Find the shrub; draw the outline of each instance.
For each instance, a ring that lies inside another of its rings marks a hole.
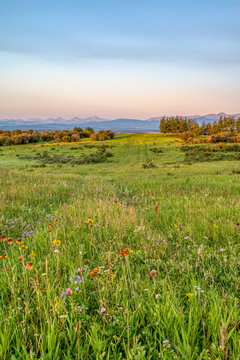
[[[143,164],[142,163],[142,168],[146,169],[155,168],[157,167],[157,165],[151,161],[148,162]]]
[[[155,153],[163,153],[163,150],[161,148],[153,147],[154,148],[150,148],[150,152],[151,151]]]
[[[40,153],[33,157],[29,156],[21,157],[22,160],[36,160],[42,162],[40,163],[49,164],[69,164],[73,165],[74,164],[78,165],[82,164],[101,163],[107,161],[107,159],[113,156],[113,154],[109,152],[106,151],[106,147],[104,146],[100,146],[94,153],[86,154],[79,156],[71,156],[59,155],[55,154],[53,155],[49,155],[48,151],[44,151],[42,154]]]
[[[109,130],[101,130],[96,133],[91,134],[91,139],[94,141],[101,141],[113,139],[115,135],[115,133]]]

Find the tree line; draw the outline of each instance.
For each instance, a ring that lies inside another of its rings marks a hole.
[[[214,121],[213,123],[208,123],[202,122],[201,127],[195,120],[184,118],[180,116],[173,117],[173,116],[169,117],[163,116],[160,121],[160,132],[166,134],[182,134],[187,133],[195,137],[199,135],[215,135],[221,133],[227,132],[231,133],[240,134],[240,116],[238,119],[234,119],[234,117],[221,116],[218,121]]]
[[[102,141],[112,139],[115,135],[115,133],[109,130],[101,130],[95,133],[93,129],[90,127],[85,128],[84,130],[80,127],[76,127],[72,130],[67,130],[45,131],[41,132],[30,129],[25,131],[18,129],[10,131],[8,130],[0,130],[0,145],[15,145],[31,143],[54,141],[58,143],[63,142],[79,142],[83,138],[90,138],[94,141]]]

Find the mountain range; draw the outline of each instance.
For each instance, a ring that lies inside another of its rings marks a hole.
[[[92,127],[96,131],[103,129],[108,129],[117,132],[155,132],[159,131],[159,125],[161,117],[153,117],[146,120],[135,119],[119,118],[111,120],[111,119],[102,118],[95,116],[85,118],[75,117],[69,119],[65,119],[61,117],[44,119],[38,118],[30,118],[26,120],[20,119],[0,119],[0,130],[8,130],[19,129],[24,130],[31,129],[40,131],[47,130],[59,130],[72,129],[76,126],[83,127],[81,128]],[[232,116],[236,119],[240,117],[240,113],[234,114],[227,114],[223,112],[216,114],[208,114],[201,116],[202,115],[186,116],[186,117],[197,121],[200,125],[203,121],[212,123],[220,118],[220,116]]]

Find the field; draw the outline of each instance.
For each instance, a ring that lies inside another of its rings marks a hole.
[[[0,147],[0,272],[0,359],[21,360],[54,360],[67,359],[90,360],[199,359],[240,359],[240,225],[240,160],[222,159],[187,163],[180,139],[154,134],[126,134],[102,143],[85,140],[79,143],[58,144],[48,143]]]

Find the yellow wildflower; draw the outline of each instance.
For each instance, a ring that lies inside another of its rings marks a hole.
[[[31,258],[34,258],[36,255],[33,250],[30,255]]]
[[[56,240],[56,238],[53,242],[53,244],[58,245],[56,246],[60,246],[61,245],[61,241],[60,240]]]

